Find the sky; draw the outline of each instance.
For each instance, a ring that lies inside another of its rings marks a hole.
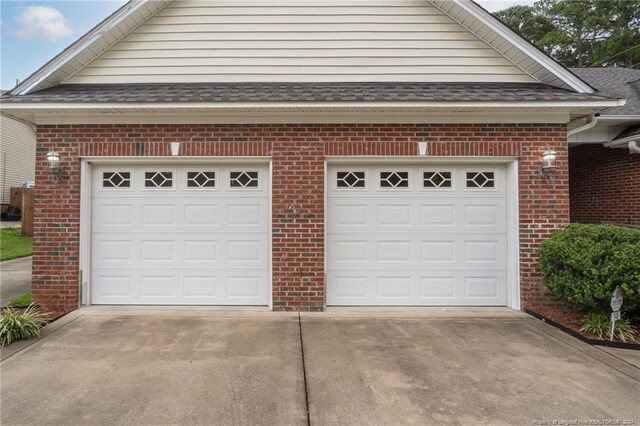
[[[22,81],[127,1],[121,0],[0,0],[0,87],[4,90],[13,88],[18,80]],[[517,4],[532,4],[534,0],[475,0],[490,11],[499,10]]]

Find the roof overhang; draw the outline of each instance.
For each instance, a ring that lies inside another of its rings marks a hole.
[[[269,122],[360,122],[364,121],[389,122],[456,122],[567,123],[572,116],[589,114],[600,109],[618,105],[624,100],[603,99],[583,101],[493,102],[301,102],[235,102],[153,103],[41,103],[3,103],[1,109],[3,113],[37,124],[134,123],[147,123],[159,121],[197,122],[250,122],[254,123]]]

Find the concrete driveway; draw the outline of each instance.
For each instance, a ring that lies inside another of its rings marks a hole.
[[[528,424],[545,420],[640,421],[640,369],[632,364],[635,354],[628,354],[628,360],[585,344],[519,312],[507,310],[426,310],[403,313],[342,311],[303,315],[236,311],[89,308],[77,311],[46,327],[47,333],[40,341],[10,345],[4,352],[1,370],[2,424],[219,424],[312,425],[479,424],[493,425]]]
[[[0,263],[0,306],[5,306],[13,298],[24,293],[31,291],[32,256],[16,259],[4,261]]]

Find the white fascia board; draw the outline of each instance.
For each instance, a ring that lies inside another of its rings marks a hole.
[[[277,111],[281,109],[318,110],[343,110],[347,109],[360,110],[382,110],[398,108],[409,109],[427,109],[437,108],[441,109],[526,108],[604,108],[622,106],[627,101],[619,99],[605,99],[601,100],[569,101],[510,101],[504,102],[496,101],[482,102],[478,101],[460,102],[373,102],[366,103],[352,102],[279,102],[275,103],[259,102],[236,102],[232,103],[218,102],[150,103],[120,103],[116,102],[102,103],[14,103],[6,102],[1,105],[3,110],[55,110],[61,112],[65,111],[92,110],[185,110],[257,110],[261,109]]]
[[[551,72],[575,90],[582,93],[594,93],[594,89],[580,79],[565,68],[530,44],[523,39],[471,0],[453,0],[459,6],[469,13],[497,34],[504,38],[512,44]]]
[[[136,113],[118,114],[83,113],[65,114],[42,114],[30,115],[28,118],[38,125],[83,124],[191,124],[271,124],[342,123],[346,124],[365,123],[390,124],[435,123],[439,124],[460,123],[491,123],[496,124],[531,123],[566,124],[570,119],[570,113],[566,111],[527,111],[515,112],[511,111],[489,112],[480,110],[473,112],[400,112],[394,111],[372,112],[274,112],[198,113],[178,114],[174,113],[140,114]]]
[[[48,63],[14,88],[11,93],[22,95],[30,93],[35,88],[45,80],[83,51],[93,44],[93,43],[136,11],[147,4],[148,0],[131,0],[117,11],[108,19],[91,30],[68,48],[55,57]],[[172,0],[165,0],[167,5]]]

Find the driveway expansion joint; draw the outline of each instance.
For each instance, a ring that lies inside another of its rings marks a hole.
[[[307,376],[305,359],[304,350],[304,346],[302,328],[302,322],[300,313],[298,313],[299,334],[300,338],[300,345],[302,362],[303,376],[305,397],[307,424],[309,426],[311,425],[310,414],[309,396],[308,393]]]

